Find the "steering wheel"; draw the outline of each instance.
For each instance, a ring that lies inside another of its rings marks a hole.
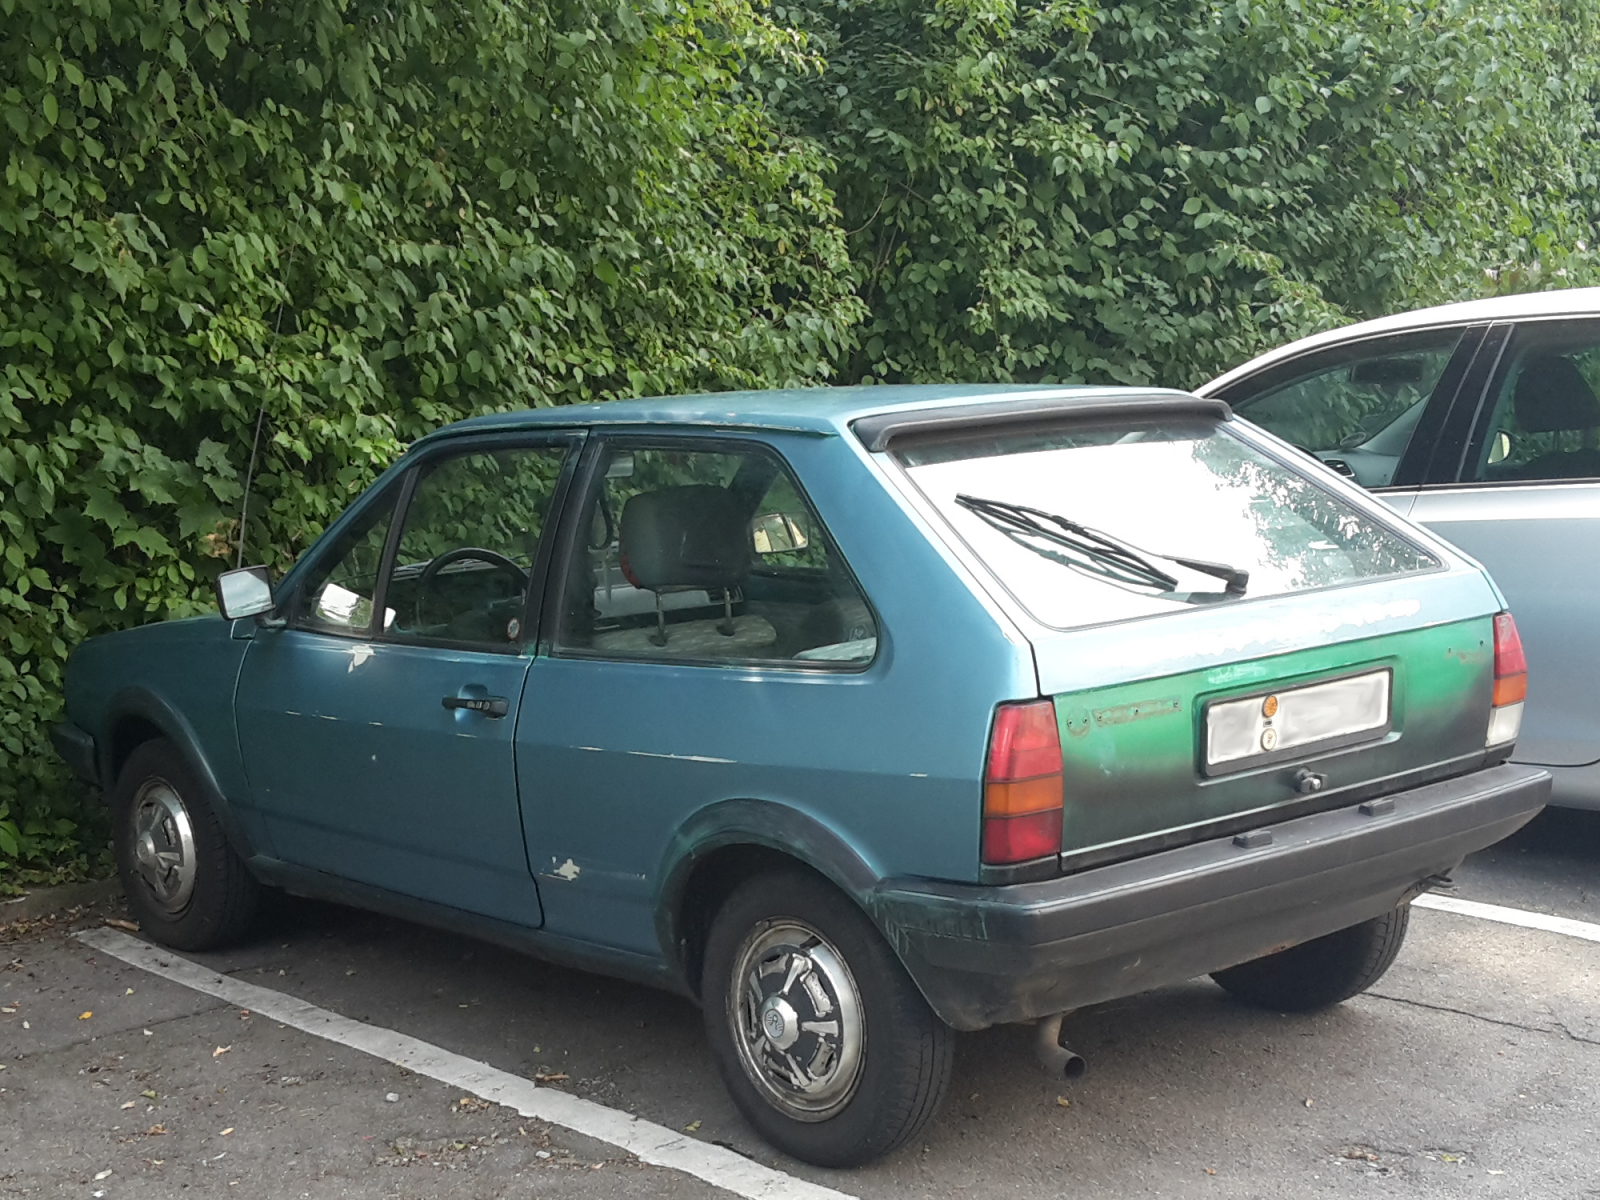
[[[525,591],[530,577],[511,558],[492,550],[471,546],[455,548],[432,558],[418,577],[413,608],[413,628],[420,628],[422,624],[421,614],[424,600],[432,582],[445,567],[455,562],[465,560],[478,560],[487,563],[497,570],[512,577],[518,590]]]

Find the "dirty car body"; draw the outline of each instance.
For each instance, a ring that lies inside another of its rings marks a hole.
[[[784,1149],[819,1162],[863,1161],[906,1134],[862,1133],[845,1149],[816,1140],[865,1102],[892,1039],[849,1039],[881,1018],[847,921],[871,929],[944,1029],[1033,1019],[1252,961],[1394,913],[1465,856],[1515,830],[1544,804],[1548,775],[1509,764],[1517,716],[1498,645],[1505,602],[1479,567],[1211,399],[1115,389],[941,387],[808,390],[637,401],[477,418],[425,437],[337,520],[248,618],[173,621],[90,640],[71,658],[61,752],[128,810],[124,874],[179,920],[184,846],[150,784],[126,779],[147,743],[168,742],[252,879],[484,936],[568,963],[706,997],[731,969],[729,1081],[751,1080],[750,1116]],[[719,950],[720,925],[769,879],[789,880],[754,934]],[[847,903],[846,916],[805,916],[806,879]]]

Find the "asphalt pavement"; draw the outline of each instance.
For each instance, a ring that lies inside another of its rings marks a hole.
[[[1006,1027],[960,1038],[951,1099],[920,1142],[857,1172],[820,1171],[777,1156],[740,1121],[713,1074],[694,1006],[674,996],[534,961],[484,944],[335,906],[285,900],[252,942],[228,953],[182,956],[223,974],[652,1122],[684,1140],[723,1147],[791,1177],[871,1200],[932,1196],[1145,1198],[1438,1197],[1600,1198],[1600,943],[1421,909],[1398,963],[1372,992],[1325,1014],[1289,1016],[1246,1009],[1203,980],[1096,1007],[1068,1018],[1067,1033],[1090,1072],[1070,1085],[1049,1081],[1032,1062],[1030,1029]],[[706,1179],[642,1161],[617,1146],[482,1100],[475,1093],[142,970],[71,935],[126,915],[105,908],[0,934],[0,1197],[506,1197],[727,1196]],[[1455,896],[1600,924],[1600,815],[1554,811],[1458,870]]]

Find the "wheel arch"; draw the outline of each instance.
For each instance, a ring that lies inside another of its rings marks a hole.
[[[99,738],[97,770],[102,781],[101,795],[108,800],[122,768],[139,745],[162,738],[173,744],[195,774],[234,851],[247,862],[254,852],[236,813],[225,796],[195,729],[176,706],[158,693],[144,687],[132,686],[118,691],[107,704]]]
[[[766,800],[737,799],[719,802],[697,812],[677,831],[664,855],[655,906],[657,936],[669,968],[692,996],[699,997],[701,956],[712,919],[721,903],[742,881],[764,870],[798,866],[816,873],[849,897],[894,945],[868,898],[882,874],[838,833],[813,816],[783,804]]]

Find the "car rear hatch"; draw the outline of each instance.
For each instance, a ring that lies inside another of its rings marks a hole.
[[[1148,620],[1132,639],[1063,634],[1039,636],[1034,644],[1043,689],[1053,697],[1062,750],[1064,799],[1062,866],[1083,867],[1258,826],[1320,809],[1344,806],[1475,768],[1485,762],[1485,739],[1494,681],[1492,616],[1482,613],[1488,589],[1434,576],[1400,589],[1383,585],[1266,602],[1239,625],[1221,625],[1216,611]]]
[[[1053,699],[1062,758],[1062,868],[1081,868],[1356,802],[1481,766],[1494,690],[1496,594],[1481,571],[1304,456],[1230,417],[1221,403],[1168,393],[1127,399],[1102,396],[1018,421],[961,421],[956,413],[922,426],[906,418],[878,442],[889,449],[992,596],[1015,616],[1033,646],[1041,694]]]

